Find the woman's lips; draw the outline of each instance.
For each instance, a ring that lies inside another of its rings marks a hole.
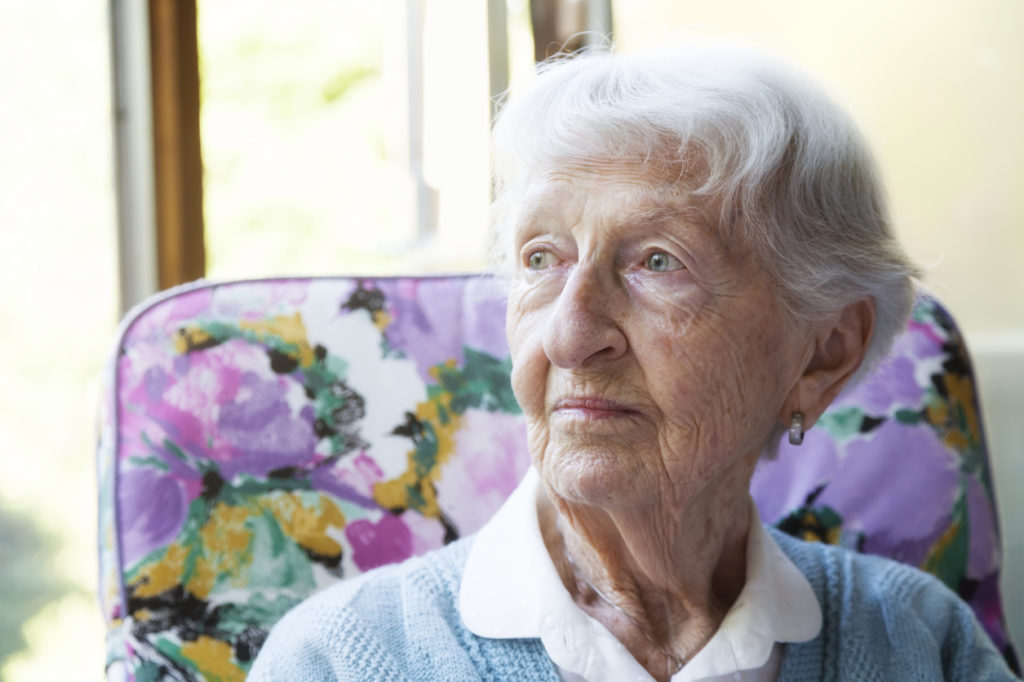
[[[558,400],[554,403],[552,412],[566,416],[573,416],[597,419],[612,418],[636,415],[636,410],[611,400],[595,397],[566,397]]]

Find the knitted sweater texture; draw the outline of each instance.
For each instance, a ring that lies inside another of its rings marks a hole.
[[[472,537],[417,559],[371,571],[322,592],[292,610],[274,628],[250,672],[249,681],[378,680],[382,681],[541,680],[559,681],[559,675],[539,639],[492,639],[475,636],[463,625],[458,612],[459,585]],[[979,626],[968,606],[932,576],[895,562],[816,543],[806,543],[769,529],[776,542],[808,579],[822,607],[823,627],[817,638],[805,643],[786,645],[779,682],[857,681],[1016,680]]]

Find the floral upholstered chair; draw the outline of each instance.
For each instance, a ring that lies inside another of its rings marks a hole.
[[[274,621],[301,599],[337,580],[433,549],[478,529],[513,490],[529,461],[522,418],[509,386],[510,361],[504,336],[504,296],[499,283],[485,276],[448,277],[283,279],[195,284],[167,292],[138,307],[123,322],[105,381],[99,450],[101,599],[108,624],[109,679],[242,680]],[[833,406],[799,449],[783,444],[777,458],[762,463],[753,482],[761,517],[795,535],[889,556],[933,572],[969,602],[997,646],[1013,661],[999,597],[1000,547],[990,471],[969,359],[951,318],[937,302],[922,295],[908,330],[875,374]]]

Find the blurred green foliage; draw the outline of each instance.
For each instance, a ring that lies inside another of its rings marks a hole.
[[[10,657],[28,646],[22,626],[47,604],[68,594],[74,588],[58,576],[53,566],[53,557],[60,545],[58,539],[42,530],[38,524],[26,514],[15,512],[0,503],[0,603],[3,607],[0,611],[0,667]]]

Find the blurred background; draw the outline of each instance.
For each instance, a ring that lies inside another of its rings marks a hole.
[[[1003,590],[1017,644],[1024,642],[1024,378],[1024,84],[1024,6],[1017,0],[841,0],[825,3],[808,0],[685,2],[675,0],[310,0],[286,4],[269,0],[0,0],[0,517],[0,680],[102,680],[104,627],[96,600],[95,409],[103,363],[122,311],[155,290],[201,276],[222,279],[287,274],[451,272],[483,269],[489,194],[487,137],[494,95],[531,77],[534,62],[581,29],[610,33],[621,51],[698,35],[730,38],[779,52],[819,76],[852,111],[878,153],[898,232],[914,257],[931,268],[927,284],[949,305],[963,327],[977,364],[1002,516],[1006,557]]]

